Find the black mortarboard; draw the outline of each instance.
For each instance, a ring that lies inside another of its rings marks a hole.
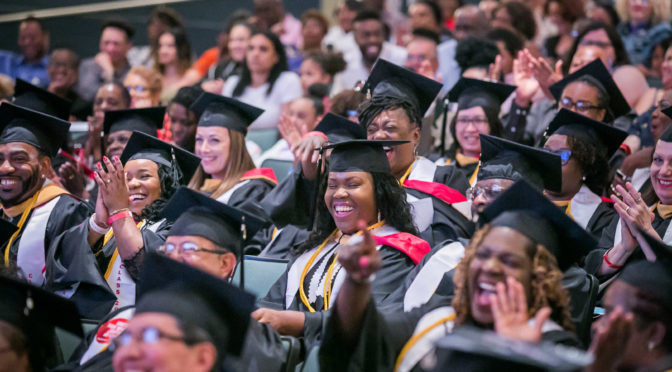
[[[351,140],[334,144],[330,144],[322,147],[323,150],[333,148],[330,158],[328,172],[354,172],[359,171],[370,172],[390,173],[390,168],[388,159],[384,147],[393,146],[408,143],[408,141],[380,141],[358,140]]]
[[[129,160],[142,159],[147,159],[159,164],[167,166],[172,171],[177,171],[174,162],[176,162],[182,177],[178,177],[181,184],[188,184],[199,165],[201,160],[194,154],[179,147],[160,140],[150,135],[136,131],[134,131],[129,140],[120,158],[123,165]]]
[[[248,128],[265,110],[247,104],[235,99],[211,93],[205,92],[194,103],[190,109],[200,115],[198,126],[220,126],[246,134]]]
[[[47,155],[53,158],[57,155],[60,148],[66,142],[69,132],[70,122],[32,110],[9,103],[5,102],[0,105],[0,144],[5,144],[13,142],[20,142],[29,144],[34,146]]]
[[[462,110],[473,107],[477,107],[490,108],[499,112],[502,104],[515,90],[515,86],[475,79],[465,78],[461,78],[448,94],[449,102],[458,102],[458,109]]]
[[[549,87],[549,89],[556,101],[559,101],[566,86],[578,79],[587,76],[599,83],[598,89],[603,91],[609,98],[609,104],[606,109],[610,111],[614,118],[627,114],[631,109],[628,103],[602,61],[598,58]]]
[[[235,287],[224,280],[215,277],[205,272],[163,256],[152,253],[145,258],[137,287],[137,302],[135,314],[158,312],[174,316],[183,325],[197,326],[207,332],[218,351],[218,360],[222,360],[225,354],[240,355],[250,320],[250,314],[254,309],[255,300],[254,296]]]
[[[378,59],[370,74],[363,88],[364,92],[370,92],[372,97],[381,96],[394,97],[405,101],[416,107],[421,115],[424,115],[440,91],[442,84],[434,80],[421,75],[383,59]]]
[[[641,260],[626,264],[621,274],[618,279],[623,281],[651,295],[663,303],[668,311],[672,311],[672,248],[658,239],[651,236],[642,230],[638,229],[639,234],[645,239],[646,244],[656,256],[655,262],[645,260]]]
[[[469,326],[463,326],[437,341],[436,345],[437,353],[437,364],[433,371],[439,371],[452,370],[470,372],[513,371],[525,372],[530,371],[579,371],[593,362],[593,357],[588,353],[578,349],[549,342],[532,343],[503,337],[494,332],[479,329]]]
[[[29,83],[17,77],[16,81],[14,94],[12,102],[16,105],[27,108],[68,121],[70,114],[71,102],[52,93],[46,90]]]
[[[558,208],[543,195],[524,181],[518,181],[503,193],[482,211],[481,219],[492,226],[500,226],[512,228],[526,236],[534,242],[544,245],[556,258],[559,268],[564,271],[583,257],[596,246],[596,242],[591,235]]]
[[[668,117],[672,118],[672,106],[669,106],[661,110],[663,114],[667,115]]]
[[[625,131],[619,129],[589,118],[585,116],[566,109],[561,109],[549,124],[546,133],[547,137],[553,134],[560,134],[578,138],[594,145],[602,145],[606,147],[608,157],[614,154],[628,135]]]
[[[668,142],[672,142],[672,125],[665,130],[659,139],[661,141]]]
[[[78,309],[74,302],[25,282],[6,277],[0,276],[0,293],[2,293],[2,301],[0,301],[0,320],[4,321],[20,330],[27,340],[32,370],[37,371],[45,370],[45,365],[59,360],[60,349],[54,345],[54,336],[53,331],[56,326],[77,336],[83,336]]]
[[[327,113],[321,120],[315,128],[314,130],[325,134],[331,143],[341,142],[353,139],[366,139],[366,131],[363,126],[338,115],[331,113]]]
[[[3,219],[0,219],[0,244],[6,243],[11,237],[18,228],[17,226],[10,222]]]
[[[157,137],[157,130],[163,127],[165,111],[165,107],[148,107],[150,108],[129,109],[106,111],[105,113],[103,127],[105,134],[109,134],[114,132],[123,130],[130,131],[137,131]]]
[[[245,211],[229,206],[198,192],[182,186],[172,197],[162,211],[162,216],[174,222],[168,236],[200,236],[223,248],[230,249],[234,254],[239,255],[243,240],[243,225],[246,238],[250,238],[265,224],[262,219]]]
[[[560,156],[534,147],[527,146],[493,136],[480,134],[481,154],[479,159],[481,163],[478,173],[477,180],[496,179],[508,179],[514,181],[524,179],[540,191],[544,189],[559,192],[561,188],[562,169]]]

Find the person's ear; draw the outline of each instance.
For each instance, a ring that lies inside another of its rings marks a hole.
[[[217,350],[212,342],[203,342],[192,346],[192,349],[195,354],[195,365],[192,371],[199,371],[206,372],[214,370],[217,360]]]
[[[223,275],[223,277],[233,277],[233,273],[234,273],[237,262],[237,258],[235,254],[229,252],[224,254],[220,255],[220,271]]]
[[[659,321],[652,324],[648,332],[648,345],[649,350],[659,346],[663,343],[665,336],[668,331],[665,326],[662,322]]]

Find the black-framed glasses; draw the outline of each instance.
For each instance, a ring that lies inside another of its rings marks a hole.
[[[572,152],[571,150],[566,149],[552,150],[548,149],[544,149],[546,152],[558,155],[560,156],[562,166],[566,165],[571,158]]]
[[[466,125],[470,124],[479,125],[488,124],[488,122],[487,118],[481,117],[459,117],[456,119],[456,123],[462,125]]]
[[[560,108],[564,108],[572,111],[575,107],[575,111],[579,113],[584,114],[591,110],[602,109],[602,107],[596,105],[592,105],[590,102],[584,101],[577,101],[575,102],[569,98],[564,97],[559,100],[559,104]]]
[[[475,200],[478,196],[483,195],[487,201],[492,201],[498,197],[502,193],[507,189],[503,186],[496,184],[485,186],[474,186],[467,189],[466,194],[467,198],[471,201]]]
[[[132,333],[128,330],[124,330],[120,335],[113,339],[111,346],[113,351],[119,349],[120,347],[129,345],[134,340],[139,343],[150,344],[157,344],[161,339],[165,339],[178,342],[183,342],[188,345],[191,343],[183,336],[173,335],[162,331],[155,327],[144,327],[138,332]]]
[[[180,246],[170,243],[164,244],[159,247],[158,252],[167,255],[171,254],[176,253],[180,255],[186,254],[191,255],[195,254],[199,252],[205,252],[215,254],[223,254],[231,252],[225,249],[214,249],[204,248],[199,246],[195,243],[189,242],[183,242]]]

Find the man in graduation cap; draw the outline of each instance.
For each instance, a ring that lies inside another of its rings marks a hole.
[[[561,271],[572,265],[593,246],[594,240],[580,227],[560,211],[540,193],[523,181],[519,181],[485,209],[481,217],[487,224],[479,231],[466,249],[465,258],[458,265],[454,280],[456,288],[453,298],[437,292],[429,302],[408,312],[384,313],[371,300],[369,277],[378,269],[380,262],[369,233],[364,232],[363,244],[349,246],[340,252],[339,259],[348,273],[331,313],[320,349],[320,367],[329,370],[344,370],[355,367],[364,370],[385,370],[412,371],[419,370],[419,362],[434,349],[434,341],[458,327],[468,325],[494,330],[501,336],[531,342],[545,340],[561,343],[576,344],[570,332],[572,326],[569,314],[569,298],[561,283]]]
[[[105,154],[110,159],[116,156],[121,156],[127,143],[131,136],[133,131],[137,131],[157,138],[157,130],[163,127],[163,123],[165,111],[165,107],[152,107],[150,108],[130,109],[106,111],[103,124]]]
[[[88,216],[90,211],[86,204],[72,196],[65,190],[48,180],[51,171],[51,162],[68,135],[69,123],[62,120],[8,103],[3,103],[0,107],[0,201],[2,204],[3,218],[17,225],[19,229],[2,248],[2,260],[6,265],[15,264],[22,270],[30,283],[40,286],[44,283],[45,269],[45,257],[50,243],[64,231],[84,221]]]
[[[363,103],[359,111],[359,122],[366,130],[368,140],[402,140],[410,143],[386,149],[392,175],[396,177],[402,185],[408,196],[408,201],[414,205],[414,218],[423,238],[432,244],[451,238],[468,237],[473,231],[473,226],[465,215],[470,213],[464,209],[466,199],[463,194],[468,186],[461,174],[454,169],[435,165],[427,159],[417,155],[415,150],[419,143],[422,119],[441,88],[440,83],[393,64],[383,59],[379,59],[363,89],[372,97]],[[304,170],[308,168],[311,157],[300,153],[297,158],[306,159],[301,163]],[[322,143],[317,135],[306,139],[318,147]]]

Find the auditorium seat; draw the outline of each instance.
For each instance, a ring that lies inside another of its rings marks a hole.
[[[292,161],[273,159],[266,159],[261,163],[261,168],[270,168],[273,170],[278,182],[282,182],[290,173],[293,169],[293,163]]]
[[[258,257],[256,256],[244,256],[245,266],[245,289],[253,293],[259,297],[265,296],[270,288],[285,271],[288,261],[284,260]],[[239,286],[240,280],[240,272],[237,267],[231,283]]]

